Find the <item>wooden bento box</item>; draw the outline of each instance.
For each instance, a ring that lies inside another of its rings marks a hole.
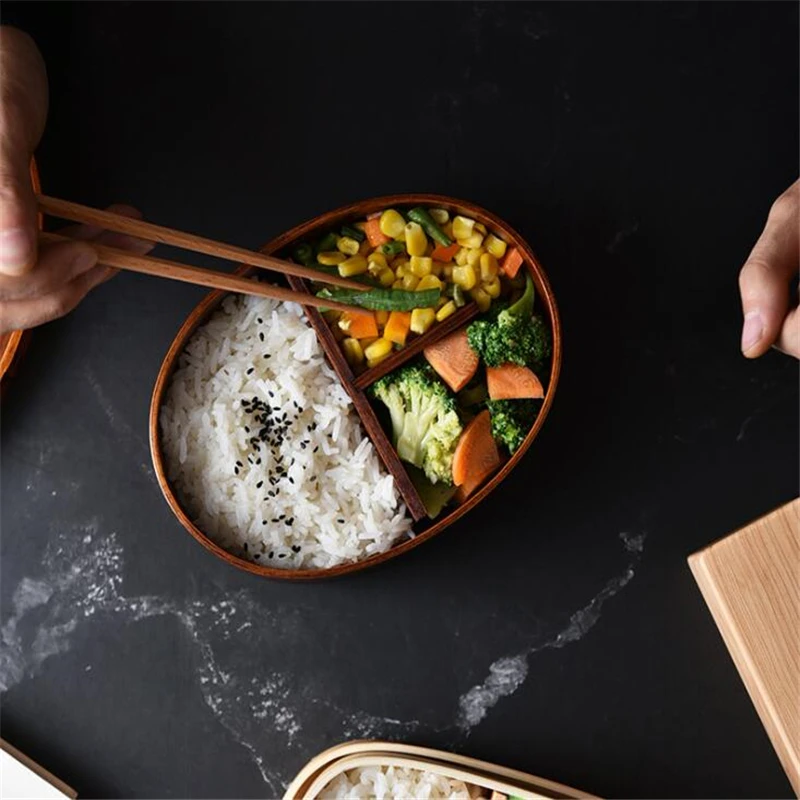
[[[350,366],[328,322],[317,308],[306,307],[305,311],[330,364],[353,401],[353,405],[384,466],[393,477],[398,491],[414,522],[414,536],[399,542],[388,550],[358,561],[323,569],[283,569],[249,561],[225,550],[199,529],[181,504],[168,479],[159,426],[159,414],[171,376],[190,337],[210,316],[226,296],[225,292],[213,291],[193,310],[177,334],[164,359],[153,391],[149,421],[151,449],[157,480],[170,507],[185,529],[206,548],[228,563],[252,573],[266,577],[293,580],[319,579],[355,572],[396,557],[427,541],[455,522],[488,497],[519,463],[539,433],[552,405],[561,367],[562,339],[560,322],[553,292],[543,269],[528,243],[509,225],[497,216],[469,202],[449,197],[431,194],[402,194],[361,201],[318,216],[276,237],[261,249],[266,254],[290,257],[294,247],[319,233],[390,208],[402,211],[421,206],[445,209],[451,216],[460,215],[473,219],[521,255],[522,267],[532,279],[535,291],[536,312],[545,318],[550,327],[552,346],[548,375],[542,376],[544,394],[538,414],[521,444],[482,485],[458,505],[446,508],[436,520],[428,518],[426,508],[403,463],[398,456],[367,394],[370,386],[387,373],[422,355],[423,349],[469,324],[479,313],[474,301],[468,302],[446,319],[434,325],[377,365],[357,373]],[[289,282],[295,290],[310,292],[311,288],[302,279],[290,277]],[[248,277],[257,271],[243,266],[237,273]]]
[[[393,767],[397,770],[418,770],[465,784],[472,800],[533,800],[579,798],[590,800],[595,796],[559,783],[515,770],[456,754],[398,742],[378,741],[353,741],[335,746],[314,757],[297,775],[287,788],[283,800],[316,800],[331,783],[352,770]]]

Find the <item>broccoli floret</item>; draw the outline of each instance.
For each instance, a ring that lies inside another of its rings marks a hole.
[[[542,365],[551,355],[551,337],[548,325],[539,315],[532,315],[534,289],[531,277],[527,276],[526,289],[518,301],[509,307],[500,311],[494,318],[476,320],[468,327],[467,332],[469,345],[488,366],[498,366],[505,363],[514,363],[522,366],[529,365]]]
[[[512,454],[517,450],[530,430],[538,414],[541,404],[541,400],[523,399],[516,400],[487,400],[487,407],[490,412],[492,433],[496,441],[505,445]]]
[[[452,464],[455,448],[462,431],[462,427],[453,397],[431,368],[424,362],[403,367],[378,380],[371,388],[371,394],[386,405],[390,413],[394,445],[400,458],[424,470],[426,476],[433,483],[452,484]]]

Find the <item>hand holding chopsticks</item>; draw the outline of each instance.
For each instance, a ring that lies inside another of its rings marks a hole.
[[[40,210],[46,214],[98,227],[149,241],[171,245],[253,266],[332,285],[361,290],[368,287],[352,280],[236,246],[230,245],[125,216],[38,194],[37,199]],[[92,242],[99,255],[99,262],[113,267],[224,290],[266,297],[281,301],[340,310],[350,310],[356,307],[330,300],[324,300],[311,295],[241,277],[136,254]],[[43,232],[39,238],[44,242],[65,241],[66,237]]]

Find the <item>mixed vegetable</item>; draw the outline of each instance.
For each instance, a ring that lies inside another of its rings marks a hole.
[[[540,410],[546,389],[542,381],[549,372],[548,364],[551,354],[551,335],[546,321],[534,312],[533,280],[526,275],[523,288],[485,315],[424,349],[422,357],[382,377],[369,390],[373,398],[386,407],[392,440],[400,459],[414,466],[408,471],[432,519],[451,501],[462,503],[474,492],[522,445]]]
[[[494,302],[508,295],[522,265],[522,257],[518,250],[488,231],[480,222],[462,215],[451,216],[446,209],[418,207],[403,211],[390,208],[327,233],[314,243],[303,242],[294,249],[293,258],[300,263],[361,281],[372,288],[362,291],[327,287],[318,291],[318,296],[360,306],[365,310],[342,313],[330,311],[324,313],[351,367],[357,374],[382,362],[394,351],[449,317],[468,302],[475,302],[481,312],[489,311]]]
[[[297,261],[364,282],[370,288],[360,291],[325,287],[317,295],[361,306],[362,311],[323,312],[355,373],[373,367],[470,301],[477,303],[480,315],[472,322],[424,348],[421,355],[374,382],[367,391],[379,409],[383,408],[393,444],[433,519],[451,502],[463,503],[521,446],[537,417],[543,401],[551,351],[551,332],[547,320],[535,312],[535,286],[519,252],[470,217],[449,215],[444,209],[418,207],[407,211],[388,209],[326,234],[314,244],[300,244],[292,254]]]

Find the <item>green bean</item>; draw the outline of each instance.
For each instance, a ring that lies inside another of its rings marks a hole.
[[[356,228],[351,227],[347,225],[343,225],[340,230],[342,236],[346,236],[356,240],[360,243],[364,243],[366,236],[364,232]]]
[[[335,300],[346,304],[355,305],[372,310],[401,311],[408,311],[418,308],[435,307],[440,297],[440,290],[435,288],[422,291],[411,291],[399,289],[374,289],[363,291],[354,290],[338,288],[326,288],[317,293],[319,298]]]
[[[383,254],[389,257],[393,257],[405,252],[405,241],[391,241],[381,246],[381,250]]]
[[[328,252],[336,250],[337,241],[339,237],[335,232],[329,232],[322,237],[317,244],[316,249],[316,253],[324,252]]]
[[[442,230],[429,214],[427,210],[421,207],[417,207],[408,211],[408,218],[422,226],[427,235],[443,246],[450,246],[453,242]]]
[[[317,265],[316,262],[312,247],[306,243],[301,243],[295,247],[292,253],[292,256],[296,262],[306,266],[312,267]]]

